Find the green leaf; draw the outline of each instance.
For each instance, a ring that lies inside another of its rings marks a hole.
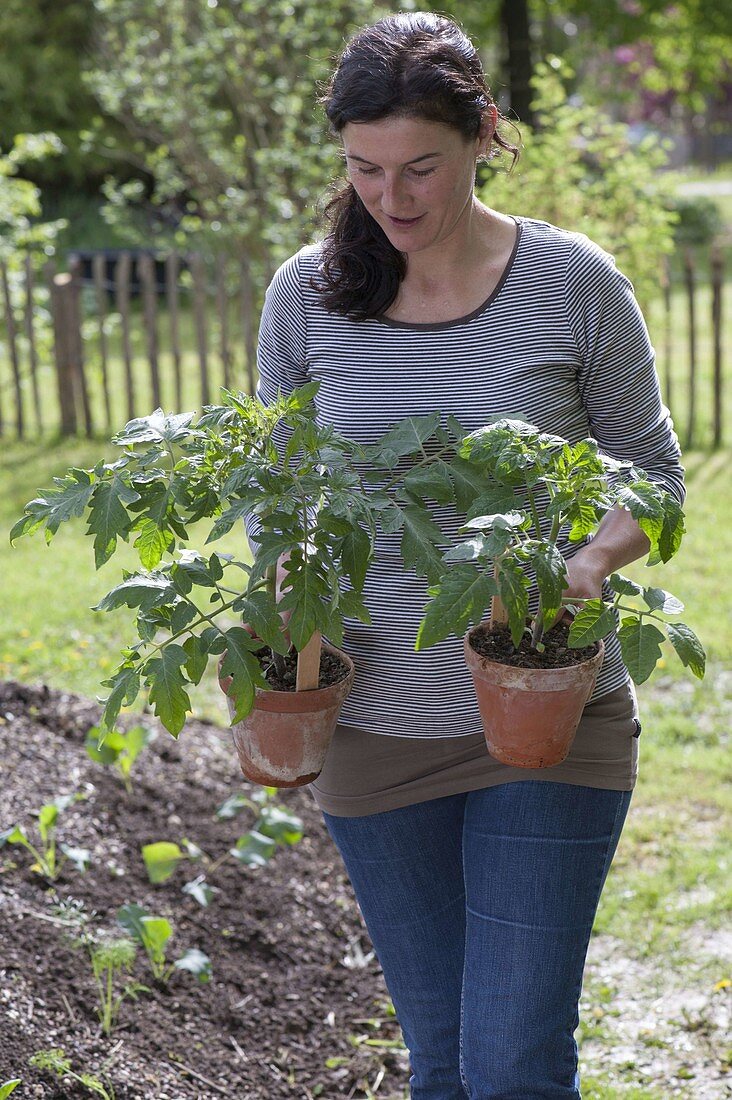
[[[109,611],[121,606],[138,607],[144,611],[170,603],[176,598],[176,594],[168,576],[161,573],[139,573],[128,576],[122,583],[111,590],[92,610],[100,610]]]
[[[522,569],[512,558],[507,558],[502,563],[497,579],[500,598],[508,614],[509,624],[514,647],[518,647],[525,629],[528,610],[528,599],[529,581]]]
[[[249,807],[250,801],[248,797],[241,792],[236,792],[227,798],[217,810],[215,816],[219,819],[232,819],[243,809]]]
[[[325,603],[329,595],[327,583],[313,558],[306,559],[301,555],[294,555],[285,565],[289,587],[279,602],[279,609],[292,611],[287,625],[292,642],[298,652],[302,650],[316,630],[326,631],[328,623],[328,611]]]
[[[186,653],[188,658],[185,664],[186,673],[192,684],[199,684],[208,665],[209,653],[200,637],[191,634],[183,643],[182,647]]]
[[[548,542],[539,542],[530,546],[530,563],[535,571],[543,612],[547,619],[552,618],[561,606],[562,596],[567,584],[567,572],[565,560],[555,545]]]
[[[130,531],[131,521],[125,506],[140,499],[139,495],[118,473],[110,480],[100,480],[94,487],[89,504],[89,511],[87,533],[94,535],[95,564],[98,570],[115,552],[118,537],[126,538]]]
[[[28,837],[22,827],[15,825],[6,830],[0,834],[0,848],[6,843],[11,844],[17,844],[28,845]]]
[[[196,902],[203,907],[207,907],[213,898],[214,893],[214,889],[200,877],[187,883],[182,887],[182,891],[193,897]]]
[[[294,389],[287,395],[286,401],[288,410],[293,411],[299,411],[307,407],[312,402],[320,387],[320,381],[311,381],[301,386]]]
[[[683,623],[667,624],[668,636],[677,654],[685,667],[689,667],[694,675],[699,679],[703,679],[705,672],[706,654],[701,642],[694,632]]]
[[[192,710],[190,698],[183,686],[188,683],[180,669],[187,664],[189,657],[185,649],[175,643],[168,643],[161,650],[159,656],[150,658],[146,661],[142,671],[145,681],[149,688],[149,700],[153,705],[154,711],[168,731],[176,737],[181,731],[185,723],[187,713]]]
[[[354,589],[360,592],[363,588],[371,554],[371,539],[366,531],[358,526],[345,535],[341,548],[340,555],[343,568],[345,572],[350,579]]]
[[[444,570],[441,551],[437,548],[445,544],[445,536],[426,511],[415,505],[407,505],[402,510],[404,522],[401,544],[401,554],[406,567],[414,569],[418,576],[426,576],[431,583],[436,583]]]
[[[369,610],[357,592],[353,591],[342,591],[340,595],[340,602],[339,609],[343,616],[356,619],[366,624],[371,624],[371,618]]]
[[[83,874],[90,865],[92,857],[91,851],[87,849],[79,847],[74,847],[64,844],[60,846],[62,851],[73,865]]]
[[[165,957],[165,948],[172,934],[172,926],[167,919],[145,914],[140,921],[143,938],[143,946],[150,956],[157,961],[163,961]]]
[[[276,851],[276,843],[271,838],[253,830],[237,840],[235,848],[230,849],[230,854],[239,861],[249,866],[264,866]]]
[[[303,835],[303,825],[302,820],[282,807],[267,805],[262,808],[256,827],[260,834],[271,838],[280,844],[293,845],[299,842]]]
[[[22,1083],[22,1079],[11,1079],[4,1082],[0,1085],[0,1100],[6,1100],[17,1087]]]
[[[643,600],[651,611],[660,610],[667,614],[680,614],[684,609],[684,604],[670,593],[660,588],[654,587],[642,589]]]
[[[182,957],[175,961],[174,965],[177,969],[188,971],[194,975],[199,982],[206,982],[210,980],[212,972],[211,959],[197,948],[190,948]]]
[[[99,700],[106,705],[99,727],[101,734],[105,736],[112,732],[122,706],[131,706],[137,698],[140,690],[140,675],[138,670],[134,667],[125,663],[114,673],[112,677],[102,681],[103,686],[111,687],[112,691],[106,700]]]
[[[85,748],[87,753],[92,760],[106,766],[114,764],[125,747],[125,739],[123,734],[118,731],[113,731],[104,736],[101,732],[100,727],[93,727],[88,731],[85,741]]]
[[[148,518],[143,520],[139,527],[140,534],[136,539],[134,545],[142,565],[147,569],[155,569],[158,565],[166,552],[173,549],[175,545],[175,538],[173,532],[166,528],[161,529],[155,520]]]
[[[156,842],[142,846],[142,854],[149,880],[153,884],[159,884],[169,879],[176,869],[180,861],[184,858],[184,854],[178,844],[171,842]]]
[[[420,500],[427,498],[442,504],[454,500],[453,485],[448,467],[443,460],[436,460],[428,465],[413,470],[406,475],[403,481],[405,488]]]
[[[268,591],[264,590],[258,590],[237,600],[234,604],[232,610],[242,615],[244,620],[255,632],[256,636],[277,652],[285,655],[289,649],[289,644],[284,636],[282,619],[277,605]]]
[[[495,528],[502,530],[510,530],[525,527],[529,521],[528,516],[523,512],[513,510],[502,513],[493,513],[477,516],[465,523],[460,530],[491,530]]]
[[[471,520],[484,514],[509,513],[516,509],[517,497],[512,488],[500,485],[493,485],[485,489],[485,478],[483,478],[484,484],[483,490],[479,496],[474,498],[467,511],[467,519]]]
[[[415,649],[419,651],[427,648],[446,638],[452,633],[460,636],[465,633],[470,623],[477,624],[483,619],[491,598],[498,590],[494,579],[470,566],[458,566],[443,576],[434,599],[427,605],[424,617],[418,629]]]
[[[454,496],[458,509],[463,512],[467,512],[477,498],[486,492],[486,479],[475,467],[461,458],[455,457],[450,461],[448,469],[453,485]],[[495,509],[487,508],[483,511],[498,510],[508,510],[501,507]]]
[[[82,515],[93,490],[93,483],[89,472],[72,467],[64,478],[53,477],[53,481],[59,487],[54,490],[41,490],[44,494],[25,505],[25,516],[15,524],[10,533],[10,541],[24,534],[31,533],[45,521],[47,543],[58,529],[61,523]]]
[[[662,654],[661,645],[664,639],[663,633],[651,623],[643,623],[639,617],[628,616],[623,619],[618,633],[623,659],[631,677],[638,684],[643,683],[650,676]]]
[[[423,443],[433,436],[439,426],[440,412],[436,412],[420,417],[410,417],[400,422],[380,439],[378,443],[364,449],[369,460],[391,468],[396,465],[399,458],[414,454],[423,455]]]
[[[576,614],[571,624],[569,634],[569,646],[579,648],[588,645],[616,631],[617,623],[611,607],[607,605],[600,599],[593,599],[586,602]]]
[[[656,564],[659,560],[666,563],[675,555],[679,548],[685,531],[684,513],[678,501],[669,493],[664,498],[663,504],[664,514],[663,525],[658,540],[658,546],[651,551],[648,564]]]
[[[242,721],[250,712],[253,706],[257,687],[266,688],[266,682],[261,671],[259,663],[252,650],[260,645],[241,627],[234,627],[224,632],[226,650],[220,673],[221,679],[232,676],[232,683],[227,691],[235,705],[235,712],[231,723]]]
[[[609,583],[614,592],[620,595],[627,595],[631,596],[638,595],[642,592],[642,586],[619,573],[612,573],[609,578]]]
[[[120,908],[117,914],[117,920],[121,927],[137,942],[141,945],[144,943],[144,937],[142,919],[149,915],[148,911],[135,903],[131,903]]]

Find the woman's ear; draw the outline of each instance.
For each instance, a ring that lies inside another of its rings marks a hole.
[[[478,138],[477,157],[483,157],[488,155],[497,126],[498,112],[496,105],[491,105],[485,109],[482,117],[478,134]]]

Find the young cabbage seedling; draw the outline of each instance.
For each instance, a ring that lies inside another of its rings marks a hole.
[[[155,730],[138,724],[126,732],[117,729],[105,735],[99,727],[92,727],[88,732],[85,742],[86,751],[90,758],[100,764],[113,766],[121,777],[128,795],[132,793],[131,771],[140,753],[155,736]]]
[[[209,981],[211,974],[211,961],[200,949],[191,949],[177,961],[167,963],[167,944],[173,933],[173,927],[167,919],[153,916],[140,906],[132,904],[123,907],[119,910],[117,920],[122,927],[145,951],[155,980],[165,985],[175,968],[188,970],[195,975],[200,982]]]
[[[57,879],[66,861],[71,862],[83,873],[88,866],[92,855],[87,849],[61,844],[60,848],[63,855],[59,860],[57,846],[57,824],[59,815],[73,803],[86,797],[82,794],[78,793],[58,797],[38,810],[38,844],[33,843],[22,826],[16,825],[0,834],[0,848],[5,844],[18,844],[26,848],[35,860],[31,869],[52,881]]]
[[[520,420],[504,418],[465,437],[457,448],[458,459],[472,466],[493,484],[471,504],[462,532],[469,537],[443,554],[443,571],[419,628],[416,649],[424,649],[454,633],[463,635],[471,621],[479,624],[491,607],[491,624],[507,621],[514,647],[518,647],[528,629],[534,649],[541,650],[544,637],[570,603],[575,613],[569,633],[570,647],[585,647],[617,629],[622,652],[630,676],[639,684],[649,677],[661,656],[662,626],[681,662],[700,678],[704,675],[705,653],[699,640],[689,626],[661,618],[684,610],[680,601],[662,589],[638,585],[617,573],[609,579],[616,596],[612,600],[564,598],[567,576],[565,561],[556,543],[563,528],[574,542],[594,533],[603,517],[614,507],[627,508],[650,540],[648,566],[668,561],[678,550],[684,529],[683,513],[678,501],[631,464],[603,456],[594,440],[588,438],[572,444]],[[537,595],[534,613],[529,612],[532,577]],[[615,612],[622,612],[619,629]],[[632,605],[626,597],[638,597]]]

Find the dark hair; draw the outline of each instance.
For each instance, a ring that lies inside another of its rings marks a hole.
[[[486,107],[494,105],[477,51],[460,27],[449,19],[429,12],[391,14],[356,34],[347,44],[321,100],[334,137],[350,122],[369,122],[389,117],[410,117],[443,123],[458,130],[468,141],[477,137]],[[320,282],[315,284],[327,309],[361,320],[383,314],[393,302],[406,272],[405,258],[393,245],[365,208],[350,182],[343,184],[323,210],[330,229],[323,246]],[[491,141],[517,159],[518,149],[495,132]]]

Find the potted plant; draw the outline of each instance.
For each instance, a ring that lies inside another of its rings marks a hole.
[[[695,633],[682,622],[667,622],[663,616],[679,614],[684,606],[671,594],[657,587],[644,587],[617,573],[609,578],[613,599],[565,600],[566,564],[556,542],[562,529],[572,542],[592,534],[610,508],[626,507],[650,540],[648,566],[667,561],[677,552],[684,529],[682,509],[674,497],[647,479],[642,470],[603,455],[592,438],[572,444],[518,419],[503,418],[457,441],[453,458],[444,452],[438,459],[449,470],[452,463],[470,467],[490,483],[468,507],[463,540],[442,555],[442,569],[418,632],[416,649],[428,648],[453,633],[465,636],[465,656],[472,673],[490,754],[506,764],[534,768],[558,764],[569,752],[584,706],[592,692],[603,657],[603,638],[617,629],[624,662],[636,684],[647,680],[661,656],[662,628],[682,662],[699,678],[704,676],[705,653]],[[562,618],[566,609],[574,615],[570,624]]]
[[[339,710],[353,682],[353,663],[339,649],[345,616],[370,621],[361,594],[372,550],[374,527],[372,507],[351,461],[351,445],[330,428],[316,426],[312,401],[319,383],[309,383],[268,406],[244,394],[223,390],[220,406],[207,406],[196,421],[194,412],[166,416],[161,409],[130,422],[112,440],[123,452],[115,462],[100,461],[90,470],[73,468],[48,491],[28,503],[10,533],[11,542],[44,526],[48,542],[63,522],[86,513],[97,569],[111,558],[122,541],[133,540],[142,568],[124,577],[93,609],[107,611],[125,605],[136,610],[137,639],[122,649],[122,660],[104,684],[109,690],[100,727],[101,737],[113,730],[122,706],[132,706],[144,684],[154,711],[170,734],[178,736],[192,707],[187,688],[200,682],[211,656],[219,657],[219,677],[230,707],[234,737],[245,777],[276,788],[308,783],[320,772]],[[216,541],[247,515],[253,515],[259,528],[252,564],[231,555],[189,548],[188,525],[206,519],[213,520],[205,544]],[[286,439],[279,454],[273,438]],[[324,633],[332,644],[320,643]]]

